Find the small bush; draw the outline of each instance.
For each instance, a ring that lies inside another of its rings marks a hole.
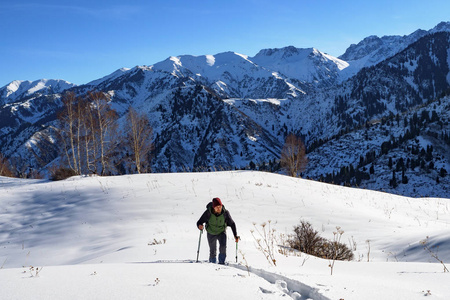
[[[341,260],[349,260],[347,261],[353,260],[354,256],[354,255],[351,249],[345,244],[339,242],[333,241],[327,241],[326,249],[327,249],[326,253],[325,253],[324,257],[328,259]]]
[[[55,181],[67,179],[68,178],[77,175],[75,171],[69,168],[64,168],[62,167],[57,169],[52,172],[51,180]]]
[[[290,247],[298,250],[304,253],[312,254],[317,256],[317,250],[323,247],[324,239],[320,237],[318,232],[313,228],[311,224],[305,221],[301,221],[300,225],[294,226],[294,231],[295,235],[291,236],[291,239],[287,240]]]
[[[312,226],[309,222],[301,221],[300,225],[294,226],[294,233],[288,241],[287,241],[290,247],[298,250],[304,253],[326,259],[339,260],[352,260],[354,256],[350,248],[346,245],[335,240],[331,241],[319,236],[319,234]]]

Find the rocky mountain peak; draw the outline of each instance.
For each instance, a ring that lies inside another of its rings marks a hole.
[[[439,24],[434,27],[431,31],[434,32],[445,31],[450,32],[450,22],[440,22]]]
[[[286,46],[288,47],[280,48],[272,48],[264,49],[258,52],[252,59],[253,60],[262,60],[263,58],[267,58],[279,60],[285,60],[291,58],[298,58],[299,56],[303,57],[309,55],[312,51],[313,53],[314,48],[297,48],[293,46]]]

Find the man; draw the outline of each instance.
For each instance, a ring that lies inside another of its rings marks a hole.
[[[237,234],[236,226],[228,210],[226,210],[219,198],[213,198],[212,202],[208,203],[206,207],[206,210],[197,222],[197,227],[202,231],[204,228],[203,224],[206,223],[207,236],[210,250],[209,262],[216,263],[217,240],[219,242],[219,264],[224,264],[226,257],[226,242],[227,244],[226,227],[230,226],[232,229],[235,241],[238,242],[239,238]]]

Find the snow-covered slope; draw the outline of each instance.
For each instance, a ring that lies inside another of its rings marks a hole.
[[[450,170],[450,140],[443,138],[443,134],[450,131],[449,123],[450,119],[450,99],[447,97],[428,106],[406,113],[400,117],[375,122],[357,130],[345,134],[324,144],[308,154],[309,164],[305,174],[315,179],[323,179],[328,176],[327,182],[342,183],[346,181],[344,173],[350,172],[350,165],[354,172],[362,172],[367,177],[361,182],[355,182],[355,177],[352,177],[353,184],[365,188],[418,197],[440,195],[447,198],[450,193],[450,177],[442,170]],[[394,188],[390,183],[394,176],[397,184]],[[417,124],[413,124],[414,120],[418,120]],[[363,178],[361,173],[358,178]]]
[[[208,287],[220,284],[222,292],[215,294],[216,299],[244,298],[249,299],[313,299],[317,300],[338,299],[409,299],[446,299],[450,293],[448,274],[443,272],[443,266],[419,243],[428,237],[427,244],[448,267],[450,260],[450,215],[448,199],[415,199],[383,193],[337,186],[261,172],[210,172],[204,173],[154,174],[110,177],[75,177],[64,181],[24,180],[0,177],[0,281],[2,285],[2,297],[6,299],[146,299],[150,298],[167,299],[209,299]],[[195,224],[210,200],[219,196],[235,221],[241,238],[237,251],[230,229],[228,233],[227,266],[206,263],[209,251],[205,234],[201,235]],[[341,241],[353,249],[355,260],[336,262],[331,276],[329,261],[293,251],[282,246],[301,220],[309,221],[322,237],[332,239],[338,225],[343,231]],[[267,232],[275,238],[273,248],[276,266],[272,266],[257,247],[253,235],[258,238],[264,222]],[[201,239],[198,265],[196,261],[199,238]]]
[[[117,70],[111,74],[108,75],[99,79],[91,81],[92,82],[87,83],[88,86],[95,86],[99,85],[103,82],[107,81],[112,80],[123,75],[125,73],[131,69],[129,68],[122,68],[118,70]]]

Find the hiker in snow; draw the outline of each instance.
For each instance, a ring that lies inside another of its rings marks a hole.
[[[226,227],[230,226],[233,232],[234,238],[237,244],[239,237],[237,234],[236,226],[228,210],[226,210],[219,198],[213,198],[212,202],[208,203],[206,207],[206,210],[197,222],[197,226],[199,230],[203,230],[205,222],[206,224],[207,237],[210,249],[209,262],[216,263],[216,257],[217,241],[219,241],[219,264],[224,264],[226,256],[226,246],[227,240],[226,231]]]

